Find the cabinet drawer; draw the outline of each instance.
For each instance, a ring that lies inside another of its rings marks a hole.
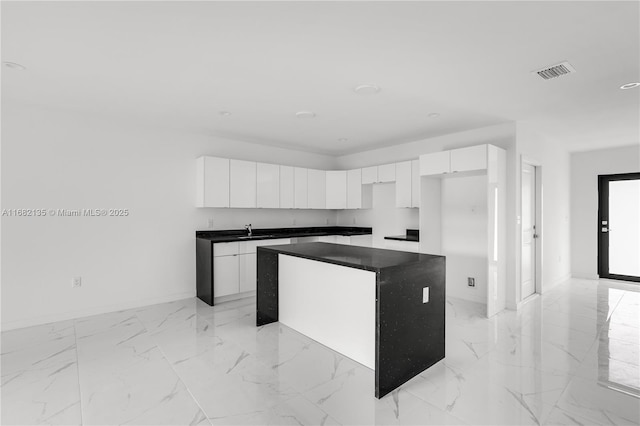
[[[225,256],[236,255],[239,253],[239,242],[228,242],[226,243],[215,243],[213,246],[213,257]]]

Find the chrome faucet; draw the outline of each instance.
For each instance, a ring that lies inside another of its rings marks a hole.
[[[247,232],[247,234],[250,238],[252,235],[252,225],[250,224],[246,225],[245,224],[245,229]]]

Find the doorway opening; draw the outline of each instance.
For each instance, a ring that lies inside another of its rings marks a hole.
[[[520,302],[540,292],[542,273],[541,269],[542,249],[542,224],[541,179],[542,175],[541,166],[533,161],[523,159],[521,165],[521,214],[520,281]]]
[[[627,174],[599,175],[599,205],[597,231],[598,235],[598,271],[599,277],[629,281],[640,282],[640,173],[625,173]]]

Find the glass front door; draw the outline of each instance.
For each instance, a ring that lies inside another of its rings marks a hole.
[[[633,173],[629,174],[609,175],[599,175],[599,220],[598,224],[599,244],[599,267],[598,273],[601,278],[610,278],[640,282],[640,173]]]

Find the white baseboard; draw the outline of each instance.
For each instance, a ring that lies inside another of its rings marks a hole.
[[[599,275],[595,274],[571,273],[571,277],[579,279],[597,280],[600,278]]]
[[[0,330],[5,331],[28,327],[61,321],[70,320],[95,315],[141,307],[195,297],[195,292],[185,292],[165,296],[140,300],[102,306],[57,314],[51,314],[0,323]]]

